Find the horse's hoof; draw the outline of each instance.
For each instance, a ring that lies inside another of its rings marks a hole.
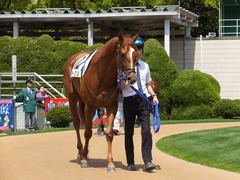
[[[82,157],[78,155],[77,158],[78,161],[81,161],[82,159]]]
[[[115,166],[110,166],[108,167],[107,168],[107,172],[116,172]]]
[[[89,166],[88,162],[81,162],[80,164],[82,168],[89,167]]]

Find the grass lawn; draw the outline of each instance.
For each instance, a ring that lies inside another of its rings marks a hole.
[[[68,127],[66,128],[52,128],[39,130],[24,132],[26,131],[16,132],[11,132],[7,131],[3,133],[5,134],[1,135],[0,133],[0,137],[10,136],[19,135],[30,134],[45,133],[52,132],[63,131],[67,131],[75,129],[73,128]]]
[[[237,118],[229,119],[218,118],[206,119],[202,119],[186,120],[163,120],[162,119],[161,124],[165,125],[163,124],[180,124],[195,123],[210,123],[219,122],[217,123],[222,122],[240,122],[240,117],[235,117]]]
[[[162,138],[157,143],[157,148],[166,153],[181,159],[192,162],[208,166],[226,170],[240,173],[240,127],[231,127],[229,128],[224,128],[218,129],[197,131],[174,135]]]

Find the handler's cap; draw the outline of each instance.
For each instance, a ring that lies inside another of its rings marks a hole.
[[[135,43],[137,46],[138,47],[143,47],[144,45],[144,40],[140,37],[138,37],[135,42]]]
[[[26,84],[29,83],[33,84],[32,78],[31,80],[30,78],[26,80]]]

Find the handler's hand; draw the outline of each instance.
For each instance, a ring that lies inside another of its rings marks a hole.
[[[159,103],[157,96],[153,96],[153,104],[155,101],[158,105]]]

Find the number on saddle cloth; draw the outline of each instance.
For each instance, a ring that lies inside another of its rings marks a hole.
[[[94,51],[91,53],[82,57],[78,60],[77,61],[74,65],[72,71],[71,77],[77,77],[81,78],[85,73],[87,69],[92,58],[97,51],[96,49],[95,51]]]

